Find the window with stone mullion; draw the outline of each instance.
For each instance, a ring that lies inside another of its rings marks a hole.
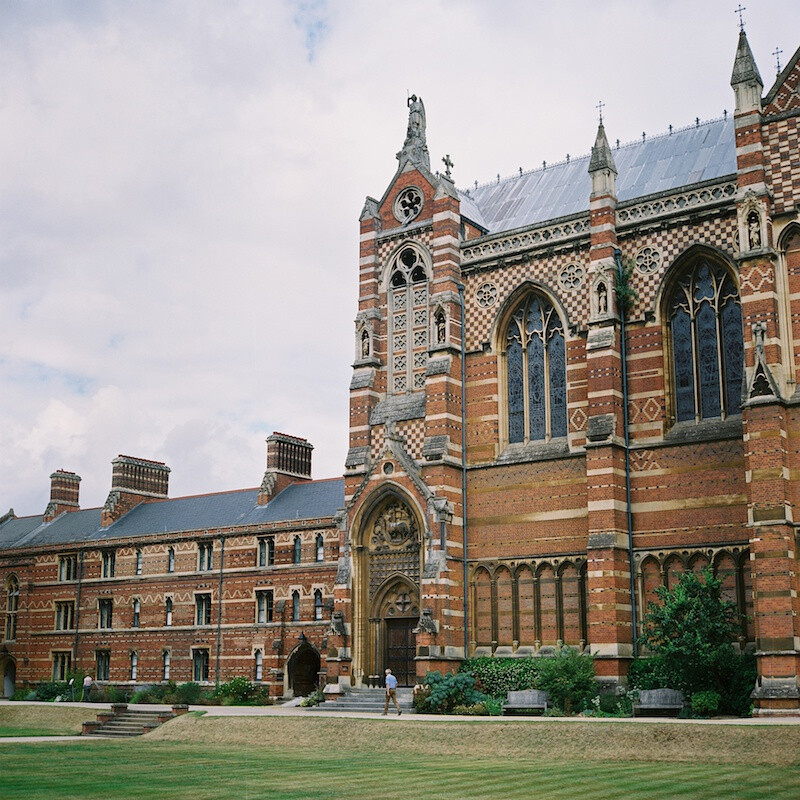
[[[725,417],[739,411],[743,365],[743,351],[741,309],[738,293],[732,279],[722,267],[702,260],[676,287],[670,302],[670,328],[672,344],[675,420],[679,422]]]
[[[389,348],[390,384],[392,393],[398,394],[423,389],[427,362],[428,332],[428,276],[420,254],[413,248],[408,247],[403,250],[396,260],[390,283],[390,323]]]
[[[509,322],[505,351],[509,443],[520,443],[532,441],[544,441],[567,436],[566,410],[566,362],[563,326],[553,306],[542,298],[532,294],[516,311]]]

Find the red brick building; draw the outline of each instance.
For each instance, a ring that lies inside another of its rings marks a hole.
[[[379,200],[368,197],[361,216],[358,307],[350,411],[350,443],[343,480],[310,481],[310,444],[278,433],[269,439],[267,474],[260,490],[169,500],[165,465],[121,456],[114,463],[112,492],[103,510],[78,511],[77,475],[54,472],[51,503],[44,516],[0,522],[0,569],[6,622],[2,655],[7,687],[80,666],[112,681],[211,680],[244,674],[273,684],[275,695],[307,690],[320,667],[329,683],[363,681],[389,664],[406,684],[430,669],[453,668],[465,654],[544,655],[562,642],[592,652],[600,676],[612,684],[624,679],[644,607],[660,584],[672,585],[681,571],[712,566],[741,612],[740,646],[756,649],[760,675],[754,698],[762,714],[800,710],[796,534],[800,457],[800,395],[796,387],[800,337],[800,49],[766,93],[743,31],[732,71],[735,114],[626,145],[610,144],[601,120],[591,154],[463,191],[454,186],[447,157],[444,175],[431,170],[422,100],[410,98],[408,129],[395,176]]]

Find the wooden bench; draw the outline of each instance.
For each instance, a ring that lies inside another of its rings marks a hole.
[[[684,699],[682,693],[675,689],[661,688],[663,689],[639,690],[639,701],[633,704],[633,716],[659,716],[676,715],[684,708]]]
[[[506,702],[503,703],[503,713],[518,711],[531,711],[535,710],[546,711],[548,705],[546,692],[539,690],[531,690],[508,691]]]

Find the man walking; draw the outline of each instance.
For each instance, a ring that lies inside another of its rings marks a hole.
[[[396,690],[398,682],[396,677],[392,673],[391,669],[387,668],[385,671],[385,680],[386,694],[385,705],[383,715],[387,715],[389,706],[390,699],[393,701],[398,713],[398,717],[402,713],[399,706],[396,695]]]

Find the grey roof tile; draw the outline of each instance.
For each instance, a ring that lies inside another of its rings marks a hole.
[[[139,504],[106,529],[100,526],[102,510],[98,508],[64,513],[46,524],[40,516],[8,520],[0,528],[0,552],[23,547],[71,544],[81,542],[101,544],[107,541],[169,533],[199,531],[265,523],[332,517],[344,504],[344,479],[338,478],[290,485],[265,506],[257,505],[258,489],[240,490]]]
[[[736,173],[735,141],[732,116],[694,126],[612,149],[617,169],[617,200],[623,202],[693,184],[721,178]],[[469,190],[468,201],[478,207],[490,232],[498,233],[588,211],[591,182],[588,171],[589,159],[587,155]]]

